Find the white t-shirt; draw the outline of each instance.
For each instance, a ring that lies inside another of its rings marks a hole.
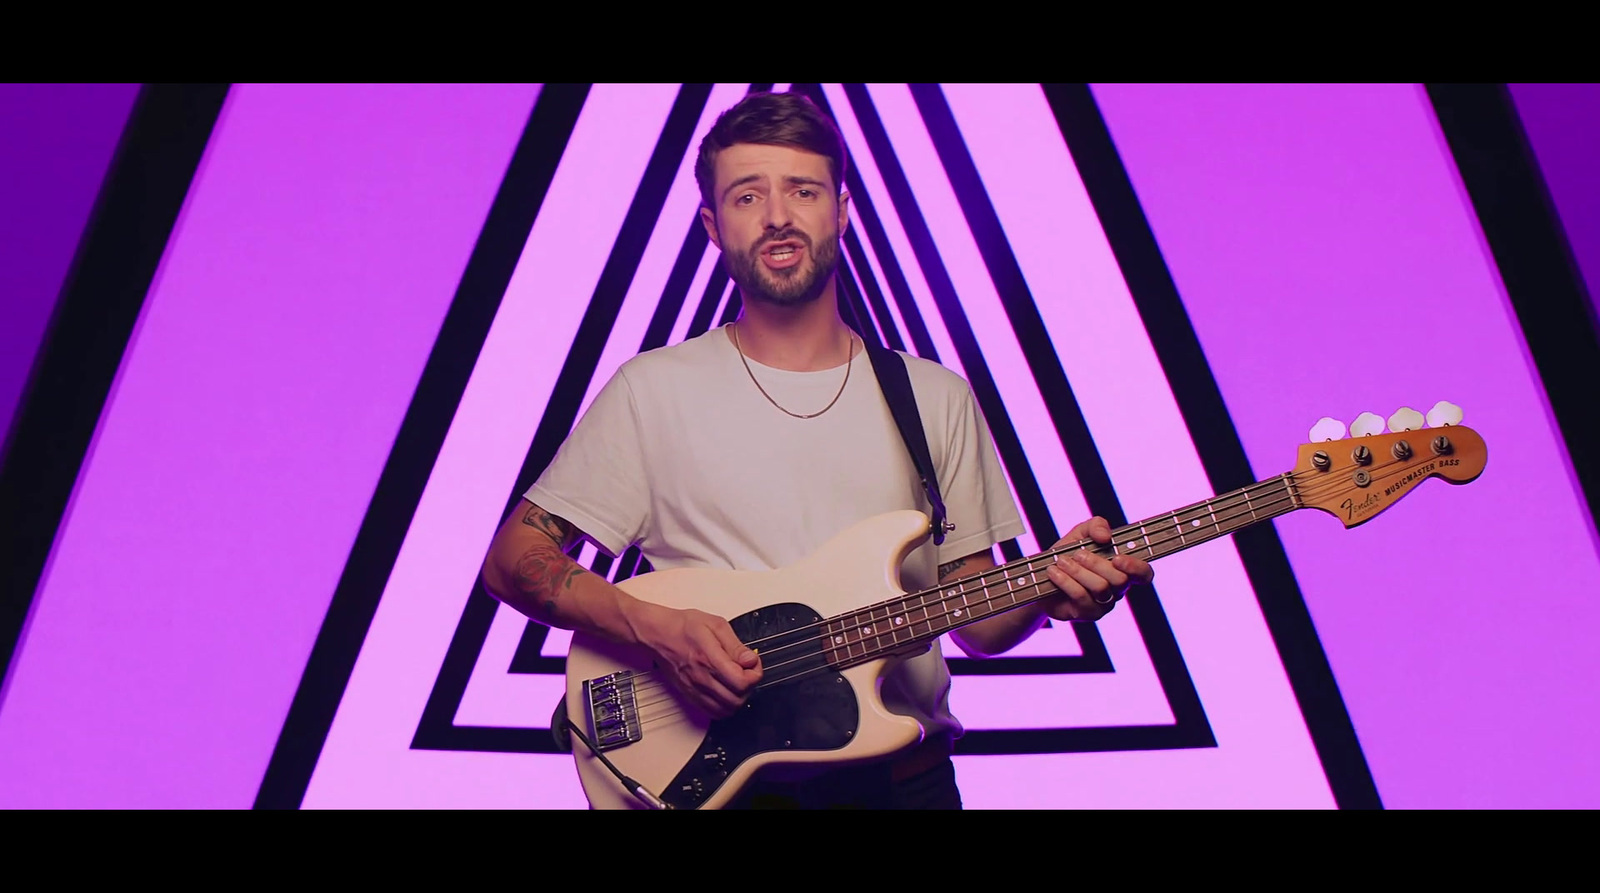
[[[910,508],[929,512],[927,500],[866,354],[856,353],[842,394],[832,408],[815,419],[795,419],[771,405],[750,379],[726,330],[720,327],[679,344],[639,354],[623,364],[594,400],[542,475],[524,496],[571,523],[615,557],[635,543],[657,570],[689,566],[749,570],[776,570],[801,560],[848,526],[877,514]],[[910,554],[902,566],[901,586],[912,593],[936,585],[938,566],[1020,535],[1025,529],[994,449],[986,423],[965,380],[937,363],[904,354],[949,521],[957,526],[938,547],[929,539]],[[931,651],[906,661],[886,677],[880,693],[889,710],[919,719],[929,731],[963,732],[948,706],[950,675],[937,641]],[[822,409],[839,391],[846,367],[817,372],[790,372],[750,362],[750,369],[770,396],[789,411],[806,415]]]

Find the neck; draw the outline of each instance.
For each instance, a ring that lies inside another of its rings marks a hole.
[[[1060,556],[1088,548],[1105,555],[1128,554],[1148,561],[1181,551],[1302,507],[1291,477],[1287,474],[1115,530],[1110,546],[1087,541],[1068,544],[964,578],[829,619],[823,622],[827,663],[842,669],[919,647],[946,633],[979,620],[1056,595],[1058,591],[1044,571]]]
[[[853,348],[852,334],[838,313],[835,280],[831,280],[816,300],[797,306],[778,306],[757,302],[744,301],[737,322],[739,347],[750,360],[778,369],[803,372],[831,369],[847,361]]]

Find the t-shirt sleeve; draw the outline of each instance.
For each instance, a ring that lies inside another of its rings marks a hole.
[[[950,413],[944,456],[938,471],[940,488],[949,521],[957,526],[938,548],[938,562],[942,564],[980,551],[1024,533],[1025,527],[994,445],[988,425],[969,387],[963,388]]]
[[[547,467],[524,495],[527,500],[573,524],[614,558],[642,537],[649,517],[650,499],[642,448],[638,409],[623,367],[603,386]]]

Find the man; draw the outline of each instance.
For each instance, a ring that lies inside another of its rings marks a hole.
[[[696,338],[634,357],[605,385],[552,462],[498,532],[483,567],[485,585],[497,598],[537,621],[648,649],[680,693],[714,717],[731,715],[764,676],[760,657],[738,639],[725,619],[695,610],[669,609],[635,599],[577,564],[565,553],[585,537],[613,556],[636,543],[656,569],[689,566],[761,571],[791,565],[855,522],[884,512],[926,506],[913,466],[858,338],[840,317],[834,272],[848,220],[844,144],[833,124],[802,94],[753,94],[721,115],[702,143],[696,173],[702,195],[701,220],[743,298],[740,319]],[[935,362],[905,357],[953,533],[938,547],[929,539],[902,566],[902,584],[911,593],[994,567],[993,546],[1025,531],[968,383]],[[908,660],[884,678],[881,694],[890,710],[917,718],[928,732],[923,744],[881,765],[835,771],[805,783],[752,785],[735,806],[960,808],[950,746],[963,729],[948,707],[950,676],[937,642],[930,651]],[[1004,653],[1040,628],[1046,618],[1094,622],[1109,612],[1130,585],[1151,580],[1149,564],[1120,555],[1111,560],[1079,552],[1048,570],[1059,593],[1034,605],[993,616],[951,633],[964,652],[978,658]],[[1097,517],[1075,527],[1062,541],[1111,541],[1108,523]]]

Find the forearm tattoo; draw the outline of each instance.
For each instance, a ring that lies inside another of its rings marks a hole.
[[[573,525],[561,518],[545,511],[538,506],[534,505],[527,510],[522,519],[523,524],[534,528],[548,535],[557,545],[563,551],[570,546],[575,534]]]
[[[938,576],[941,581],[947,576],[965,566],[967,562],[967,558],[960,558],[943,565],[938,568]]]
[[[515,582],[519,589],[540,599],[543,609],[547,612],[553,612],[559,595],[571,588],[575,580],[586,573],[584,568],[565,554],[565,550],[574,539],[575,531],[570,523],[533,505],[522,518],[522,523],[539,530],[551,538],[553,547],[539,545],[532,547],[517,560]]]
[[[517,560],[515,582],[519,589],[537,597],[546,612],[554,612],[559,595],[570,589],[576,579],[586,573],[585,569],[560,551],[539,545],[525,553]]]

